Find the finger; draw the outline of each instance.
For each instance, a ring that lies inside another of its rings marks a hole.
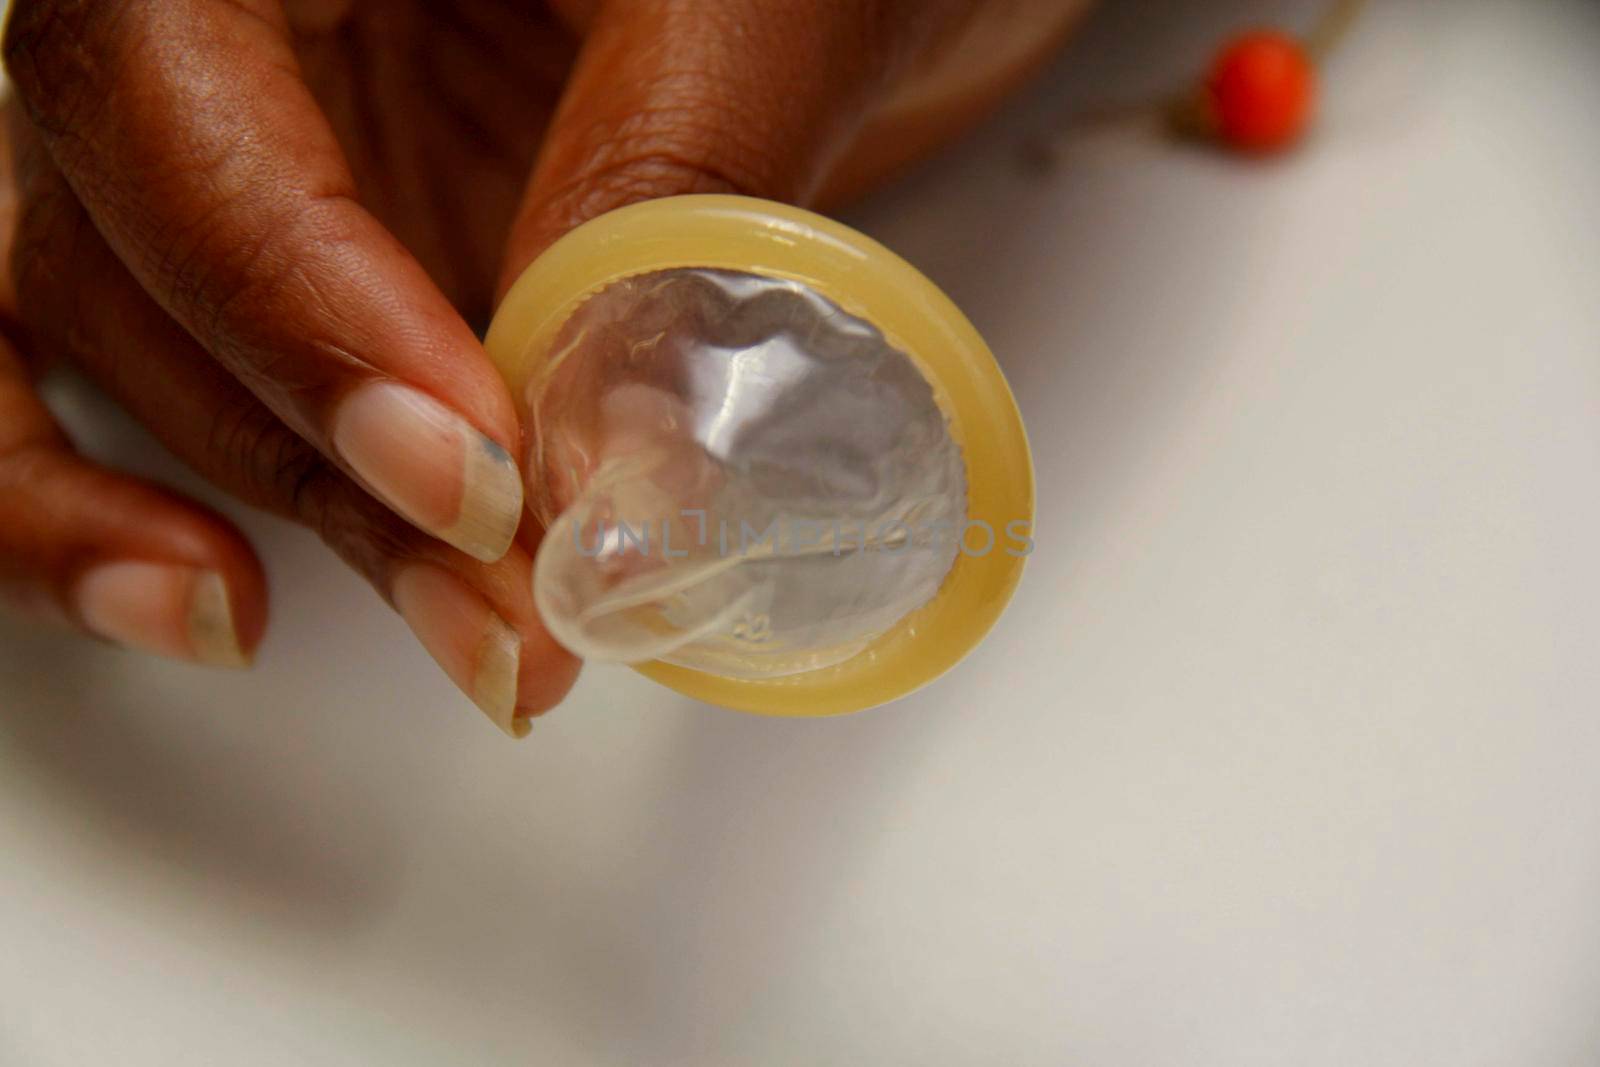
[[[309,446],[213,361],[141,290],[77,207],[58,177],[49,191],[36,179],[22,227],[31,255],[18,276],[18,289],[35,322],[181,458],[218,485],[252,503],[310,526],[394,605],[427,650],[453,680],[499,727],[516,737],[526,733],[529,719],[555,705],[574,682],[579,663],[549,637],[539,620],[531,595],[531,556],[519,545],[494,564],[482,563],[402,522]]]
[[[214,666],[247,667],[264,630],[268,598],[261,569],[246,540],[229,522],[194,502],[140,480],[99,467],[76,454],[35,395],[19,357],[8,342],[0,341],[0,591],[8,602],[36,615],[63,619],[99,637],[135,649]]]
[[[416,526],[483,560],[498,558],[509,547],[522,513],[522,482],[514,459],[519,432],[512,402],[477,340],[411,256],[354,198],[353,179],[324,117],[299,77],[282,10],[270,0],[173,0],[165,3],[99,4],[68,0],[17,0],[5,33],[4,53],[20,99],[94,223],[145,290],[284,422]]]
[[[868,118],[829,173],[815,203],[823,210],[858,199],[967,132],[1040,71],[1091,7],[1093,0],[986,0],[968,21],[920,56],[915,66]]]
[[[816,193],[829,167],[859,128],[865,116],[929,41],[948,32],[974,8],[973,0],[901,0],[897,2],[817,4],[763,0],[612,0],[598,6],[568,3],[568,17],[587,28],[588,37],[549,132],[510,237],[501,278],[502,292],[542,249],[575,225],[636,200],[686,193],[736,193],[804,203]]]

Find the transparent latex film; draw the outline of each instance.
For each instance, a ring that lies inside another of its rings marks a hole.
[[[585,300],[559,331],[543,373],[535,377],[525,398],[532,432],[530,504],[548,529],[535,562],[535,598],[553,636],[582,657],[625,662],[659,660],[731,678],[766,679],[824,668],[850,659],[935,596],[954,562],[966,514],[966,468],[932,388],[913,362],[872,326],[799,282],[723,270],[677,269],[626,277]]]

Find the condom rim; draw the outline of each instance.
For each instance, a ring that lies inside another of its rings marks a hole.
[[[881,244],[833,220],[781,203],[728,195],[690,195],[652,200],[614,210],[571,231],[535,260],[511,286],[484,342],[490,356],[519,399],[535,375],[546,371],[546,357],[560,328],[589,296],[626,277],[673,269],[720,269],[783,278],[805,284],[844,310],[871,323],[925,375],[967,467],[967,519],[987,522],[995,537],[993,549],[983,556],[959,552],[938,593],[855,656],[834,666],[768,679],[734,679],[657,661],[633,665],[641,674],[696,699],[749,713],[798,717],[845,714],[897,700],[936,679],[977,646],[1000,618],[1019,581],[1026,560],[1003,549],[1010,522],[1022,521],[1033,536],[1034,488],[1031,454],[1014,397],[986,344],[959,310],[928,278]]]

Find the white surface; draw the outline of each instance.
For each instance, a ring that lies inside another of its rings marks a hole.
[[[1048,178],[1018,172],[1011,151],[1047,115],[1096,98],[1108,78],[1157,86],[1201,55],[1229,15],[1196,0],[1174,21],[1147,5],[1112,5],[1043,87],[953,158],[857,216],[945,284],[1001,352],[1031,427],[1040,475],[1040,543],[1015,606],[986,647],[936,687],[885,711],[829,722],[765,721],[699,707],[617,669],[591,670],[568,705],[517,746],[474,717],[384,608],[302,533],[247,515],[275,578],[275,627],[253,677],[224,677],[0,627],[0,1064],[1395,1064],[1592,1064],[1600,1060],[1600,369],[1600,7],[1585,3],[1383,3],[1332,69],[1328,123],[1301,157],[1262,167],[1156,145],[1129,133],[1095,135]],[[172,471],[138,436],[117,428],[88,436],[144,469]]]

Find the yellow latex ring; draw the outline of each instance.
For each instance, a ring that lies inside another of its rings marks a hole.
[[[992,550],[982,554],[982,526],[956,560],[938,595],[856,656],[830,668],[763,680],[731,679],[660,662],[634,665],[642,674],[691,697],[745,712],[787,716],[823,716],[853,712],[895,700],[936,679],[977,645],[1003,613],[1025,564],[1007,529],[1031,537],[1034,503],[1032,462],[1022,423],[1009,388],[982,338],[949,299],[913,266],[867,237],[825,217],[775,202],[734,196],[698,195],[653,200],[610,212],[570,232],[530,265],[509,291],[489,331],[486,347],[518,399],[544,363],[559,329],[586,298],[624,277],[671,269],[707,267],[798,280],[882,331],[888,341],[909,356],[929,380],[966,462],[969,523],[985,522],[994,535]]]

